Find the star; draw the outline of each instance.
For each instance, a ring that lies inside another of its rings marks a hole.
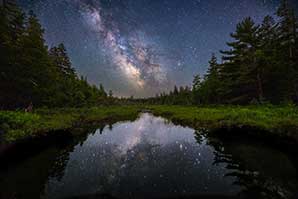
[[[80,75],[87,76],[90,83],[98,85],[101,81],[107,89],[113,90],[116,95],[143,97],[154,96],[158,93],[172,89],[174,85],[181,86],[190,85],[193,75],[207,72],[208,62],[212,53],[219,55],[219,50],[226,50],[226,42],[230,40],[230,33],[234,31],[237,23],[247,16],[251,16],[259,23],[265,15],[271,15],[275,12],[279,2],[275,0],[232,0],[226,1],[208,0],[191,0],[187,1],[175,0],[160,0],[156,1],[146,0],[90,0],[86,1],[76,0],[18,0],[20,6],[28,12],[31,8],[38,17],[45,30],[45,38],[48,46],[53,46],[62,42],[66,46],[71,60]]]

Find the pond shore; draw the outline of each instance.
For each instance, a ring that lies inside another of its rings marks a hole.
[[[7,144],[21,141],[28,138],[41,137],[46,136],[49,134],[57,133],[74,129],[90,125],[94,125],[103,123],[107,124],[111,124],[118,121],[128,120],[132,120],[136,119],[141,109],[137,106],[107,106],[105,107],[83,108],[48,109],[38,109],[31,113],[27,113],[22,111],[0,111],[0,119],[1,143]]]
[[[238,134],[243,133],[250,134],[257,137],[268,137],[276,139],[282,138],[298,144],[298,108],[294,106],[216,106],[212,107],[178,106],[148,106],[147,109],[150,109],[154,115],[165,117],[175,123],[182,125],[189,126],[195,129],[200,129],[204,128],[209,130],[209,131],[222,133],[223,132],[230,133],[232,132]]]
[[[286,138],[294,141],[298,143],[298,108],[294,106],[226,106],[206,107],[184,106],[135,106],[111,106],[91,108],[72,109],[38,109],[31,113],[8,111],[0,111],[0,121],[1,143],[7,144],[16,142],[31,138],[43,136],[57,132],[66,131],[83,126],[101,123],[111,124],[114,122],[126,120],[134,120],[142,110],[149,110],[155,115],[164,117],[178,124],[190,126],[196,129],[204,128],[214,130],[224,130],[243,129],[254,130],[256,134],[270,136],[278,138]]]

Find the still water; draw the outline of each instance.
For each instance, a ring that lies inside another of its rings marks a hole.
[[[238,196],[270,198],[294,198],[297,190],[297,164],[292,158],[281,152],[261,144],[252,143],[248,141],[225,141],[209,137],[202,132],[193,129],[175,125],[160,117],[156,117],[145,112],[135,122],[121,122],[92,131],[82,137],[77,138],[66,144],[52,146],[14,166],[0,170],[0,198],[60,198],[64,199],[73,198],[85,198],[89,197],[100,198],[168,198],[203,196],[211,196],[221,198],[225,196]]]

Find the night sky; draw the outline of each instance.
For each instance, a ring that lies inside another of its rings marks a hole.
[[[245,17],[250,16],[257,22],[261,22],[264,16],[275,12],[280,0],[19,0],[20,5],[27,11],[32,9],[40,20],[45,30],[46,43],[50,47],[62,42],[65,44],[72,62],[79,74],[87,77],[90,83],[97,84],[102,83],[107,90],[112,89],[117,96],[130,96],[143,97],[152,96],[157,93],[171,89],[176,85],[191,85],[193,77],[196,73],[205,74],[210,57],[213,52],[220,58],[218,51],[227,48],[225,43],[230,40],[229,34],[234,31],[237,23]]]

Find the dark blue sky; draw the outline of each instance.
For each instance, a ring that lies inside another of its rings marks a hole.
[[[207,68],[209,59],[213,51],[220,58],[218,51],[226,48],[225,43],[230,40],[229,34],[234,31],[237,23],[245,17],[250,16],[259,23],[265,15],[272,15],[276,10],[280,0],[19,0],[20,5],[27,10],[33,10],[39,18],[45,30],[45,37],[49,47],[63,42],[67,48],[70,57],[74,66],[80,74],[87,76],[90,82],[96,84],[102,83],[107,89],[111,89],[119,96],[150,96],[162,91],[167,91],[175,85],[190,85],[193,77],[196,73],[204,74]]]

